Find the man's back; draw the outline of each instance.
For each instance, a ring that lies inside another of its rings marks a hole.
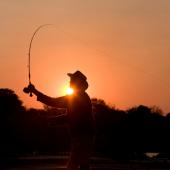
[[[85,92],[79,92],[70,97],[68,107],[68,117],[70,128],[71,135],[76,136],[93,135],[93,125],[92,108],[91,101],[87,93]]]

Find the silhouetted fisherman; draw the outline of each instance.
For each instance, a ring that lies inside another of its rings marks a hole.
[[[49,97],[45,95],[36,89],[32,84],[27,87],[27,91],[34,93],[37,97],[37,100],[47,105],[59,108],[67,108],[67,115],[70,133],[71,135],[71,153],[70,158],[67,165],[67,170],[77,170],[80,165],[80,170],[89,170],[89,158],[92,145],[93,137],[93,125],[92,108],[91,101],[88,95],[85,91],[88,87],[87,79],[86,76],[79,71],[76,71],[76,72],[72,74],[70,73],[66,74],[70,77],[70,87],[74,89],[74,93],[72,95],[68,95],[56,98]]]

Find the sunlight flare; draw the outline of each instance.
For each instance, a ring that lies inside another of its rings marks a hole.
[[[74,92],[75,91],[71,88],[69,86],[66,90],[66,94],[68,95],[72,95]]]

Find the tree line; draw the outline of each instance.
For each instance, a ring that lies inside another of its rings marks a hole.
[[[150,107],[142,105],[136,106],[127,110],[121,110],[106,104],[104,100],[94,98],[92,99],[93,113],[95,128],[94,151],[102,153],[115,159],[145,158],[144,153],[149,152],[157,152],[166,154],[168,158],[170,151],[169,145],[170,141],[169,137],[170,129],[170,113],[167,113],[165,117],[159,108],[155,107]],[[0,154],[4,155],[31,154],[29,153],[52,154],[63,151],[69,151],[70,143],[69,133],[67,129],[67,121],[57,119],[57,116],[66,112],[66,109],[60,109],[44,106],[44,109],[27,109],[24,107],[22,102],[12,89],[2,89],[0,91],[0,132],[1,136],[0,145]]]

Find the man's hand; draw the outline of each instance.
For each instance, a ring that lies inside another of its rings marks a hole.
[[[31,91],[29,92],[34,92],[35,90],[35,86],[33,84],[29,84],[28,87],[28,89]]]

